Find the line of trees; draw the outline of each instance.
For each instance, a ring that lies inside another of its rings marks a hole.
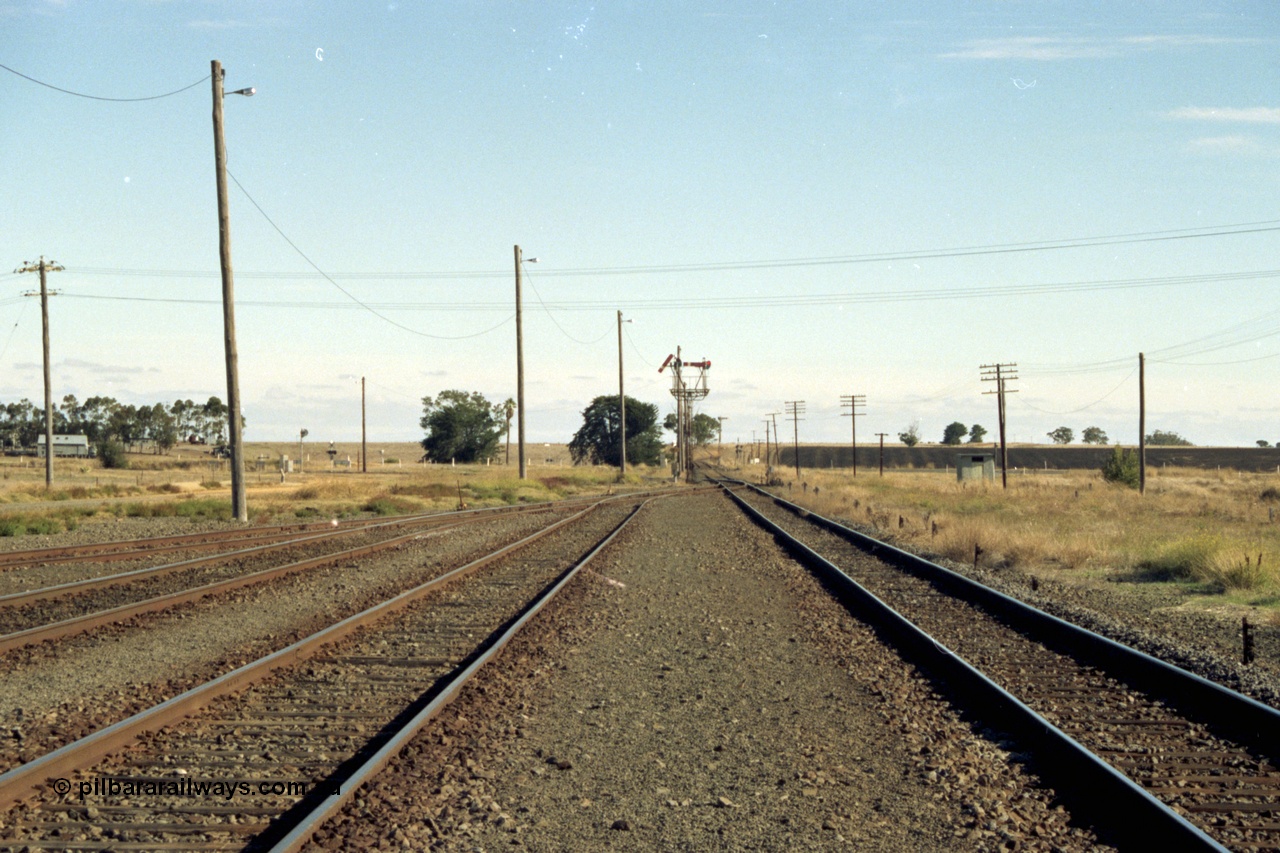
[[[218,397],[211,397],[202,404],[189,399],[149,405],[124,404],[111,397],[93,396],[80,403],[74,395],[66,395],[53,412],[53,429],[56,434],[85,434],[91,445],[98,446],[109,440],[115,440],[131,449],[152,448],[158,453],[166,452],[180,442],[220,444],[225,442],[228,408]],[[0,445],[14,448],[33,448],[44,431],[44,407],[24,398],[18,401],[0,405]]]

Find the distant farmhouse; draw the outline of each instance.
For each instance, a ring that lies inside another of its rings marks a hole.
[[[87,458],[91,456],[90,444],[85,434],[68,435],[53,434],[53,453],[55,457],[72,457]],[[42,434],[37,437],[37,454],[40,458],[44,458],[46,454],[45,443],[45,436]]]

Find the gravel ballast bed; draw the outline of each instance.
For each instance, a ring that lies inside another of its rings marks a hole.
[[[1100,849],[1006,749],[976,731],[935,695],[929,683],[830,598],[813,578],[718,495],[655,501],[608,553],[545,612],[317,838],[313,849],[671,849],[698,850],[777,849],[942,850],[960,849],[1089,850]]]
[[[0,681],[0,770],[22,763],[279,648],[426,579],[537,530],[555,520],[555,514],[500,516],[485,524],[423,535],[423,539],[359,562],[312,570],[91,632],[0,655],[4,676]]]

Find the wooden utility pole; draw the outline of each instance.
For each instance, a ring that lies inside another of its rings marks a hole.
[[[50,352],[50,332],[49,327],[47,273],[63,271],[64,267],[41,256],[37,263],[25,262],[23,266],[14,272],[18,274],[38,272],[40,277],[40,287],[39,294],[41,302],[42,322],[43,376],[45,412],[45,454],[46,488],[51,488],[53,481],[53,428]],[[35,295],[33,292],[25,295]]]
[[[718,428],[718,446],[717,451],[718,463],[722,465],[723,463],[722,455],[723,449],[723,421],[729,419],[727,416],[716,416],[719,423]]]
[[[1139,353],[1139,488],[1140,494],[1145,494],[1146,460],[1145,452],[1146,448],[1145,423],[1145,358],[1143,353]]]
[[[884,440],[888,433],[875,433],[879,438],[879,475],[883,478],[884,470]]]
[[[865,395],[850,394],[842,396],[841,401],[842,408],[848,407],[850,411],[841,415],[851,417],[851,428],[852,474],[855,478],[857,474],[857,465],[856,422],[857,417],[866,414],[858,409],[865,407]]]
[[[805,412],[805,401],[787,401],[783,404],[787,414],[791,416],[793,420],[793,434],[795,458],[795,466],[797,479],[801,477],[800,466],[800,462],[798,448],[798,424],[799,416]]]
[[[769,467],[782,464],[782,447],[778,440],[778,415],[782,415],[782,411],[770,411],[768,417],[773,419],[773,459],[770,461],[766,455],[764,462]]]
[[[515,315],[517,351],[517,410],[518,420],[517,431],[519,479],[527,479],[527,465],[525,439],[524,361],[523,356],[522,307],[522,285],[521,281],[522,253],[519,245],[514,245],[515,274],[515,300],[516,304]]]
[[[361,405],[362,427],[361,456],[361,469],[362,473],[367,473],[367,445],[366,412],[365,377],[361,377]]]
[[[1006,382],[1018,379],[1015,372],[1017,367],[1016,363],[999,363],[980,366],[980,376],[982,381],[995,381],[997,385],[996,391],[982,392],[986,394],[996,394],[998,398],[998,408],[1002,477],[1002,487],[1007,489],[1007,452],[1006,429],[1006,393],[1016,393],[1016,389],[1007,389]]]
[[[768,417],[764,418],[766,446],[764,459],[766,467],[765,474],[765,482],[768,483],[768,474],[770,470],[770,455],[769,428],[770,422]],[[753,444],[755,441],[753,429]],[[756,456],[758,456],[758,444]]]
[[[239,522],[248,522],[246,499],[243,448],[243,434],[238,377],[238,356],[236,340],[234,312],[234,292],[229,221],[229,208],[226,178],[226,153],[223,128],[223,70],[219,61],[213,59],[211,66],[216,182],[219,230],[219,240],[224,322],[224,344],[228,393],[228,431],[232,488],[232,514]],[[241,90],[237,94],[253,94],[253,89]]]
[[[626,476],[626,406],[625,402],[622,331],[622,312],[618,309],[617,318],[619,380],[620,420],[619,424],[620,432],[620,480]]]

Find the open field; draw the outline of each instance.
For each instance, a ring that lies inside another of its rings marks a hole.
[[[359,470],[359,443],[337,443],[336,461],[349,464],[333,465],[327,453],[328,443],[307,443],[302,471],[281,476],[278,463],[282,454],[297,459],[297,443],[246,443],[246,457],[250,462],[246,476],[250,520],[257,523],[294,518],[346,517],[363,513],[385,515],[431,510],[543,501],[619,488],[638,488],[664,477],[665,471],[641,468],[629,470],[626,484],[618,485],[616,468],[570,465],[565,445],[529,445],[528,452],[529,479],[519,480],[514,447],[511,466],[418,464],[421,450],[415,443],[370,443],[368,473]],[[226,520],[230,518],[229,463],[211,458],[208,448],[184,446],[167,455],[130,454],[128,469],[103,469],[97,460],[55,459],[54,489],[45,490],[43,459],[0,457],[0,536],[62,532],[102,518],[168,516]],[[263,457],[262,471],[254,462]]]
[[[861,467],[856,481],[849,469],[802,469],[798,479],[793,468],[775,468],[783,495],[821,514],[848,520],[872,530],[875,535],[927,555],[972,565],[977,547],[979,565],[1083,584],[1159,584],[1178,590],[1192,607],[1278,609],[1280,592],[1280,474],[1172,467],[1149,467],[1147,494],[1104,482],[1097,470],[1022,469],[1010,475],[1008,491],[996,483],[958,483],[953,469],[890,470],[881,478],[873,466]],[[746,465],[736,470],[747,480],[762,482],[764,465]]]
[[[1172,468],[1179,467],[1264,472],[1280,472],[1280,448],[1238,447],[1204,447],[1150,446],[1146,449],[1149,468]],[[1111,454],[1113,446],[1060,445],[1031,445],[1009,444],[1008,461],[1010,469],[1098,469]],[[887,468],[954,469],[957,455],[973,452],[992,453],[998,454],[998,447],[988,443],[949,446],[937,444],[922,444],[912,447],[888,443],[884,448],[884,461]],[[802,468],[842,468],[851,466],[851,450],[849,444],[801,444],[798,449]],[[857,449],[857,462],[860,470],[878,468],[880,453],[879,446],[860,442]],[[780,449],[782,466],[795,466],[795,449],[784,440]],[[726,455],[732,454],[732,448],[726,445]],[[763,456],[762,445],[757,455]]]

